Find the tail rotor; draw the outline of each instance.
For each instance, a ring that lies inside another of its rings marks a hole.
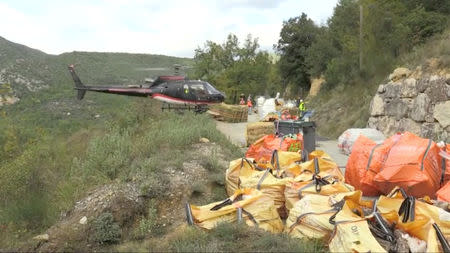
[[[84,98],[86,91],[86,86],[82,83],[80,79],[76,73],[74,69],[74,65],[72,64],[68,66],[69,71],[75,84],[75,89],[77,89],[78,90],[77,97],[78,100],[82,100]]]

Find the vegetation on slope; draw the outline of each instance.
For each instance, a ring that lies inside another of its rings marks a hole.
[[[187,158],[183,155],[190,146],[201,138],[205,137],[221,145],[227,157],[234,158],[241,156],[239,149],[228,142],[226,138],[215,129],[215,123],[205,115],[160,113],[160,104],[138,98],[130,107],[121,109],[114,118],[104,121],[102,125],[95,124],[86,126],[73,132],[59,135],[43,134],[12,159],[0,163],[0,182],[2,186],[0,190],[0,223],[6,233],[0,235],[0,245],[8,245],[15,236],[28,236],[24,231],[35,232],[46,228],[57,220],[60,214],[70,210],[74,202],[95,186],[115,182],[127,182],[136,177],[142,186],[142,194],[162,198],[170,192],[167,188],[168,175],[161,171],[169,166],[179,168]],[[223,190],[220,198],[225,198]],[[223,174],[223,170],[215,172]]]

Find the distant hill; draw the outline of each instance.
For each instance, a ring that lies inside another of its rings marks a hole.
[[[1,94],[21,98],[27,94],[42,89],[64,87],[66,90],[72,83],[67,70],[67,65],[71,64],[75,64],[82,80],[89,83],[94,82],[101,84],[119,84],[126,83],[131,84],[138,83],[149,77],[165,74],[169,74],[173,72],[173,65],[178,64],[188,67],[192,65],[192,59],[173,57],[161,55],[116,53],[76,52],[64,53],[60,55],[51,55],[29,47],[9,41],[4,38],[0,37],[0,87],[3,87]],[[10,91],[6,91],[9,87]]]

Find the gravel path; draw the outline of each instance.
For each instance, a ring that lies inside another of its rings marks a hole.
[[[220,121],[216,121],[216,126],[218,130],[228,137],[231,142],[240,147],[244,148],[246,143],[245,136],[246,129],[247,123],[259,121],[258,114],[253,114],[249,115],[248,122],[238,123],[229,123]],[[348,158],[348,156],[341,154],[338,149],[337,144],[337,140],[322,140],[321,138],[317,138],[320,139],[316,141],[316,145],[317,149],[323,150],[331,156],[341,169],[345,172],[345,168]]]

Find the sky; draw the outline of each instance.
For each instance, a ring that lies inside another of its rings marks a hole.
[[[158,54],[182,57],[193,57],[195,48],[203,47],[207,40],[223,43],[229,33],[236,34],[241,42],[250,34],[258,39],[261,49],[270,51],[277,42],[283,22],[304,12],[318,24],[324,24],[331,15],[338,0],[156,0],[0,0],[0,36],[11,41],[31,47],[52,54],[76,51],[118,52]]]

